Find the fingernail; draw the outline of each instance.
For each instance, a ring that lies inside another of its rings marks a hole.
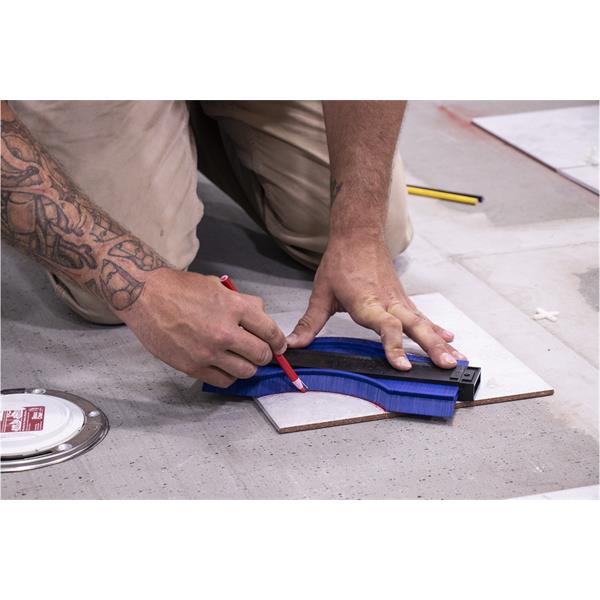
[[[288,346],[286,342],[281,348],[280,350],[275,353],[279,355],[286,353],[284,352],[286,351]]]
[[[396,366],[403,369],[410,369],[412,365],[408,359],[404,357],[400,357],[395,360],[395,362]]]
[[[450,366],[456,366],[457,363],[455,358],[450,354],[448,353],[443,353],[441,357],[441,361],[446,364]]]
[[[444,329],[444,333],[449,336],[452,336],[453,338],[454,334],[453,333],[449,331]]]
[[[459,352],[457,352],[455,356],[456,356],[457,359],[462,360],[467,360],[467,357],[461,353]]]
[[[286,337],[288,345],[292,345],[298,341],[298,337],[297,334],[293,333],[292,333]]]

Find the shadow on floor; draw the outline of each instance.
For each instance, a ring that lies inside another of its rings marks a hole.
[[[313,278],[313,272],[291,259],[273,240],[269,234],[259,231],[248,225],[244,225],[217,217],[209,213],[214,211],[214,206],[207,206],[207,212],[198,227],[197,236],[200,241],[200,249],[189,267],[189,271],[206,274],[216,274],[223,265],[287,279],[307,281]]]

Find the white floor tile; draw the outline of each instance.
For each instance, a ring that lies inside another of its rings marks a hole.
[[[598,165],[589,165],[585,166],[580,166],[564,169],[560,169],[559,173],[581,185],[597,193],[599,192],[599,169]]]
[[[469,359],[472,365],[482,367],[481,383],[475,397],[475,404],[512,400],[550,395],[553,391],[551,387],[496,340],[440,294],[425,294],[411,297],[419,309],[433,320],[456,332],[455,344]],[[387,412],[375,410],[370,402],[354,398],[309,391],[305,394],[291,393],[269,395],[258,399],[258,403],[280,433],[335,425],[341,425],[384,417]],[[356,324],[345,313],[332,316],[320,335],[356,337],[377,340],[377,334]],[[290,332],[301,315],[301,310],[272,315],[285,333]],[[404,343],[405,351],[415,354],[425,354],[412,340],[406,338]]]
[[[478,126],[550,167],[558,171],[579,167],[597,166],[598,142],[598,105],[592,105],[541,111],[475,118],[473,122]],[[583,177],[585,187],[589,187],[587,175]],[[581,182],[573,177],[573,181]],[[597,175],[595,179],[597,190]]]
[[[538,494],[515,498],[513,499],[522,500],[600,500],[600,486],[596,485],[588,486]]]

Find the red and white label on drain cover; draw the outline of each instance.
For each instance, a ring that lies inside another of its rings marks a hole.
[[[4,410],[2,413],[2,419],[0,427],[0,433],[22,432],[31,431],[40,431],[43,429],[45,408],[44,406],[25,407],[20,410]]]

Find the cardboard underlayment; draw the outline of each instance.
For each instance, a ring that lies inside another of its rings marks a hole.
[[[598,139],[599,113],[598,104],[566,108],[474,118],[473,123],[490,133],[555,170],[562,175],[598,194],[599,171],[598,164]]]
[[[453,345],[467,356],[471,364],[482,368],[481,382],[473,403],[458,402],[456,408],[551,395],[553,389],[490,335],[482,329],[442,295],[436,293],[411,296],[417,307],[433,321],[454,332],[455,338]],[[255,400],[277,430],[282,433],[346,424],[399,416],[395,413],[389,413],[371,402],[340,394],[311,391],[304,394],[294,392],[264,396]],[[377,334],[354,323],[346,313],[333,315],[319,335],[324,336],[337,336],[361,338],[379,341]],[[286,334],[292,331],[302,313],[294,311],[271,315]],[[404,344],[406,352],[424,355],[423,351],[411,340],[405,337]]]

